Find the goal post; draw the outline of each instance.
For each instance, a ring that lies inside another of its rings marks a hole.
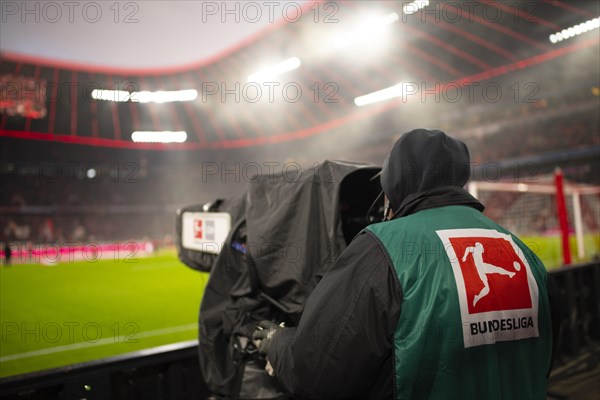
[[[529,242],[535,245],[533,249],[549,268],[570,264],[573,260],[579,264],[600,256],[600,186],[594,186],[564,182],[561,170],[557,170],[554,175],[538,177],[534,183],[512,182],[471,181],[468,185],[468,191],[486,206],[485,214],[520,237],[529,238]]]

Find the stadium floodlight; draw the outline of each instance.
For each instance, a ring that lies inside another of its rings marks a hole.
[[[159,91],[153,92],[147,91],[133,92],[131,101],[135,102],[146,103],[152,102],[159,103],[182,101],[192,101],[196,99],[198,95],[197,91],[193,89],[188,90],[170,91]]]
[[[368,39],[383,32],[388,26],[399,20],[399,17],[397,13],[391,13],[379,18],[372,18],[368,20],[355,30],[335,38],[333,42],[333,46],[339,49],[345,48],[356,42],[363,42]]]
[[[413,14],[414,14],[423,8],[429,5],[429,0],[416,0],[412,2],[404,5],[403,8],[403,13],[408,15]]]
[[[97,100],[111,101],[120,102],[125,102],[130,100],[131,93],[127,91],[118,90],[100,89],[94,89],[91,94],[92,99]]]
[[[247,81],[250,82],[263,82],[271,80],[284,73],[295,69],[299,67],[301,63],[300,59],[296,57],[291,57],[277,64],[252,74],[248,76]]]
[[[600,28],[600,18],[596,18],[589,20],[565,29],[550,35],[549,39],[551,43],[555,44],[564,40],[569,39],[592,30]]]
[[[523,183],[518,183],[516,187],[518,192],[527,192],[529,189],[528,185]]]
[[[134,102],[147,103],[151,102],[158,103],[185,101],[192,101],[197,98],[198,94],[197,90],[193,89],[173,91],[159,91],[153,92],[149,91],[131,92],[119,90],[98,89],[94,89],[91,94],[91,97],[96,100],[102,100],[120,102]]]
[[[132,133],[131,138],[133,142],[150,143],[182,143],[186,141],[187,137],[187,133],[184,131],[136,131]]]
[[[95,168],[91,168],[86,171],[86,175],[88,179],[94,179],[97,175],[97,170]]]
[[[375,92],[374,92],[361,96],[355,98],[354,101],[355,105],[360,107],[382,101],[401,96],[404,92],[404,87],[405,85],[404,82]]]

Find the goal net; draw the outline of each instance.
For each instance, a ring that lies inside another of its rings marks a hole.
[[[468,190],[486,206],[485,214],[492,219],[521,238],[542,260],[549,269],[564,265],[565,256],[562,245],[563,235],[568,238],[570,257],[573,263],[583,263],[600,257],[600,187],[587,185],[564,183],[563,187],[566,222],[566,227],[560,223],[560,207],[557,196],[557,185],[553,176],[549,175],[537,178],[535,183],[473,181],[469,183]]]

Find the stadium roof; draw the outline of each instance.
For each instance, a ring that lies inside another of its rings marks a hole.
[[[63,65],[71,64],[74,68],[115,70],[144,71],[163,71],[170,68],[187,68],[209,63],[250,43],[285,22],[281,12],[288,3],[291,15],[296,6],[306,6],[306,0],[294,1],[278,1],[280,9],[273,9],[272,17],[262,14],[268,8],[250,8],[242,2],[188,1],[153,0],[132,2],[21,2],[3,2],[2,9],[3,18],[0,27],[0,51],[13,56]],[[260,19],[252,13],[257,10],[261,13]]]
[[[481,2],[432,2],[420,11],[418,6],[423,2],[326,2],[305,4],[298,19],[291,11],[282,23],[269,25],[265,33],[252,36],[252,40],[208,63],[139,71],[58,64],[4,54],[1,73],[28,76],[48,82],[77,85],[77,95],[72,99],[49,86],[50,96],[46,118],[36,119],[0,116],[0,135],[117,147],[187,149],[237,148],[291,141],[341,129],[349,129],[380,114],[408,107],[425,116],[441,103],[436,95],[459,91],[463,97],[456,107],[475,104],[482,96],[491,96],[480,88],[496,90],[495,84],[505,85],[504,100],[527,95],[523,88],[512,86],[515,93],[505,91],[512,84],[536,83],[551,91],[574,82],[588,84],[598,81],[598,49],[600,41],[597,29],[591,29],[598,20],[600,4],[594,1],[562,2],[553,0]],[[156,103],[92,101],[89,93],[94,89],[118,88],[133,91],[198,90],[198,97],[193,101]],[[186,143],[142,144],[131,142],[133,131],[186,131]],[[252,80],[249,76],[267,66],[282,66],[281,61],[293,64],[290,70],[279,75]],[[464,100],[472,91],[476,91],[474,99]],[[199,43],[213,40],[200,37]],[[375,97],[375,104],[366,104]]]

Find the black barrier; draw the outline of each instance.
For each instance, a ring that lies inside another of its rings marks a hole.
[[[198,360],[198,341],[190,341],[163,346],[103,359],[37,372],[0,379],[0,399],[63,400],[125,400],[160,399],[195,400],[208,398],[209,394],[201,378]]]
[[[550,272],[561,292],[561,328],[558,340],[558,347],[551,382],[563,381],[596,367],[600,364],[600,260],[591,263],[558,269]]]
[[[564,268],[550,272],[561,292],[561,334],[559,338],[558,362],[567,361],[577,356],[588,347],[600,344],[600,262]]]
[[[17,399],[71,400],[75,399],[98,400],[131,400],[206,399],[210,395],[202,381],[198,361],[198,341],[189,341],[74,365],[0,379],[0,400]],[[600,361],[600,261],[588,264],[562,268],[551,272],[562,294],[562,323],[555,366],[551,381],[555,382],[566,379],[597,366]]]

